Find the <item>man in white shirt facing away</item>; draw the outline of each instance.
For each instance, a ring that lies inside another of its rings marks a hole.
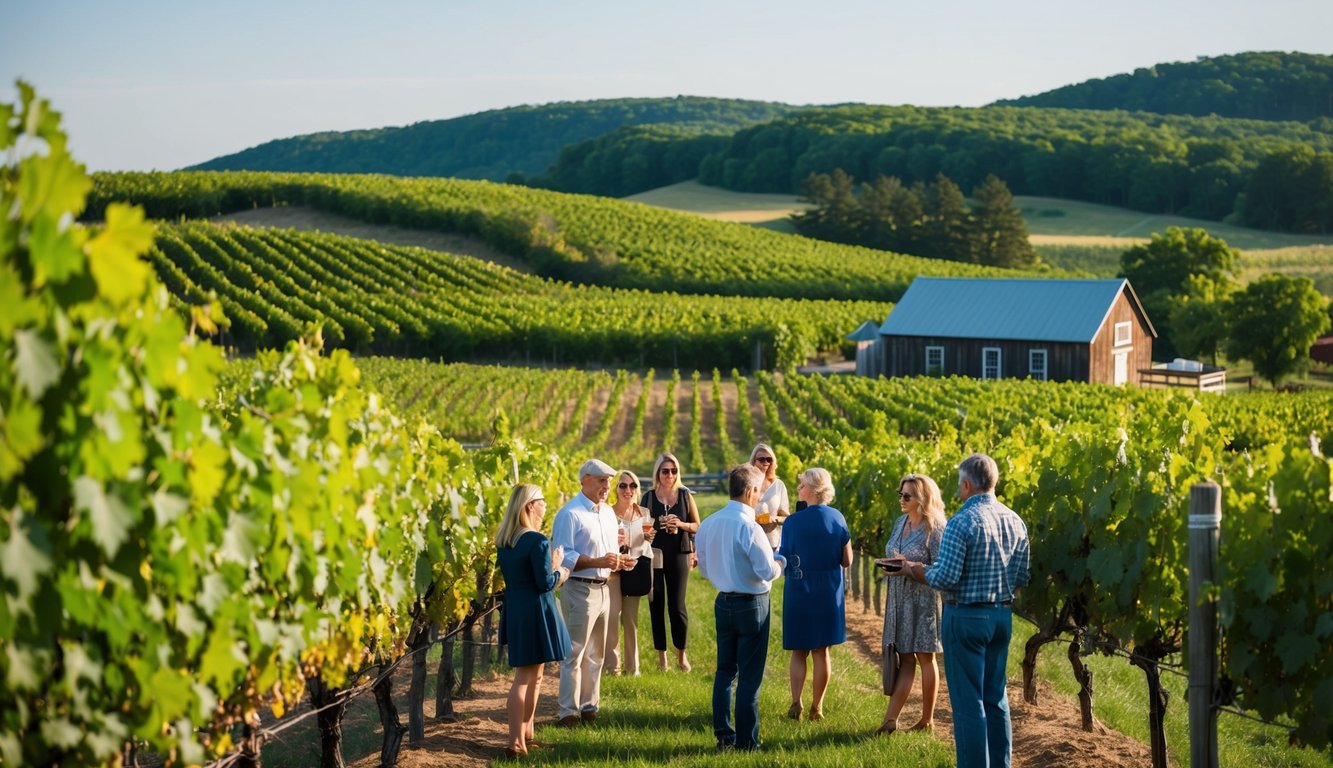
[[[589,459],[579,470],[581,492],[559,509],[553,522],[551,546],[563,548],[563,565],[572,573],[560,592],[560,606],[571,640],[571,652],[561,663],[559,693],[559,723],[567,726],[594,722],[600,709],[600,681],[607,637],[609,606],[608,577],[613,570],[632,567],[637,559],[618,552],[618,527],[613,510],[606,502],[614,469],[597,459]]]
[[[758,695],[768,652],[771,583],[781,574],[785,559],[774,554],[768,538],[755,520],[754,506],[759,498],[763,475],[755,466],[747,464],[730,469],[728,478],[730,502],[702,522],[695,539],[700,573],[719,591],[714,605],[718,647],[712,706],[714,730],[719,749],[757,750],[761,747],[758,735]],[[736,683],[735,729],[730,720],[732,683]]]

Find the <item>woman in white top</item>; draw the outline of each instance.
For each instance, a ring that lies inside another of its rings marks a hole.
[[[775,551],[781,543],[781,527],[785,518],[790,514],[791,508],[787,489],[782,480],[777,477],[776,454],[769,445],[761,443],[754,447],[749,462],[765,474],[761,487],[761,495],[755,509],[757,521],[765,521],[760,524]]]
[[[653,553],[651,542],[655,535],[650,510],[637,503],[640,484],[637,476],[629,470],[620,470],[614,487],[615,499],[613,506],[621,536],[621,552],[639,557],[637,571],[613,571],[608,582],[610,601],[606,663],[603,671],[613,675],[622,674],[636,676],[640,674],[637,641],[637,619],[641,597],[650,591],[653,577],[652,568]],[[624,629],[624,655],[620,653],[620,630]]]

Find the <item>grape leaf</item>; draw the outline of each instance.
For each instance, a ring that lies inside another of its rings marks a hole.
[[[90,268],[100,293],[114,304],[122,304],[145,293],[152,271],[150,265],[138,257],[152,245],[154,229],[153,223],[146,222],[142,208],[115,203],[107,207],[105,228],[86,245]]]
[[[16,378],[21,386],[26,389],[33,400],[40,400],[45,391],[59,378],[61,370],[59,362],[51,347],[35,330],[19,330],[14,333]]]
[[[82,475],[74,483],[75,508],[88,514],[91,522],[95,541],[99,544],[109,557],[113,558],[128,536],[128,530],[133,521],[130,513],[120,498],[114,494],[107,494],[101,482],[86,475]]]

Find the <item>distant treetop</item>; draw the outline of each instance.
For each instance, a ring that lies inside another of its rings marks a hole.
[[[653,124],[671,125],[684,134],[729,132],[786,115],[797,107],[774,102],[683,96],[668,98],[631,98],[529,105],[486,111],[451,119],[420,122],[407,126],[340,132],[324,132],[280,139],[192,166],[189,170],[238,170],[388,174],[392,175],[453,177],[500,181],[514,173],[531,176],[547,171],[565,146],[631,126]]]
[[[1333,117],[1333,56],[1293,52],[1248,52],[1216,57],[1201,57],[1193,62],[1166,63],[1102,79],[1094,79],[1030,96],[998,101],[995,105],[1141,111],[1167,114],[1208,115],[1269,120],[1308,121]]]

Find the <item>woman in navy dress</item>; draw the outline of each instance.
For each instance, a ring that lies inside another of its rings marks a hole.
[[[830,474],[824,468],[812,468],[799,475],[798,498],[808,506],[786,518],[783,526],[780,551],[787,559],[784,588],[783,627],[783,648],[792,652],[789,668],[791,700],[788,717],[798,720],[803,712],[802,695],[807,673],[807,655],[811,658],[813,673],[810,721],[823,719],[822,705],[830,677],[829,646],[843,643],[846,638],[844,594],[844,569],[850,566],[852,559],[849,530],[843,514],[828,505],[834,495]]]
[[[560,566],[562,553],[559,547],[552,549],[546,536],[540,532],[546,508],[540,487],[528,483],[515,486],[496,537],[498,562],[506,587],[500,627],[500,642],[508,646],[509,665],[517,670],[508,697],[507,711],[510,745],[503,750],[508,757],[527,755],[528,744],[533,744],[535,711],[545,662],[561,660],[570,653],[571,645],[566,626],[556,607],[553,591],[568,575],[568,570]]]

